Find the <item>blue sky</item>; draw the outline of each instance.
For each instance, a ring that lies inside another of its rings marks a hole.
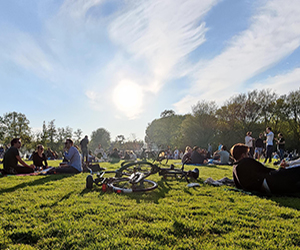
[[[300,2],[296,0],[168,0],[152,0],[146,1],[126,0],[11,0],[0,2],[0,74],[1,96],[0,115],[14,111],[24,113],[30,121],[30,125],[36,132],[42,127],[43,121],[49,122],[54,119],[57,127],[69,126],[75,130],[79,128],[87,135],[98,128],[105,128],[110,132],[112,139],[121,134],[130,139],[144,139],[146,126],[166,109],[172,109],[178,114],[190,113],[193,105],[202,100],[215,101],[220,105],[237,93],[242,93],[255,89],[272,89],[278,94],[285,94],[300,88]]]

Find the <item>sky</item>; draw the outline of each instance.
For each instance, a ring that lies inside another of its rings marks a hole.
[[[232,96],[256,89],[271,89],[280,95],[300,89],[300,0],[294,0],[117,0],[10,0],[0,2],[0,78],[1,96],[0,115],[15,111],[26,115],[34,132],[39,131],[44,123],[54,120],[57,127],[71,127],[74,131],[80,128],[85,136],[100,128],[105,128],[110,134],[113,141],[117,135],[124,135],[126,139],[144,139],[146,127],[165,110],[173,110],[178,114],[192,113],[191,107],[201,101],[214,101],[220,106]]]

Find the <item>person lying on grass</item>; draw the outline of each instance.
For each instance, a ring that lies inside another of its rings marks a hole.
[[[51,169],[48,173],[51,174],[56,173],[70,173],[74,174],[81,173],[82,171],[82,166],[81,157],[79,152],[76,147],[73,146],[73,141],[70,139],[66,139],[65,146],[65,151],[64,156],[67,161],[68,159],[68,162],[65,162],[61,163],[59,167]]]
[[[297,158],[299,159],[289,161],[287,162],[284,160],[281,161],[280,166],[283,168],[287,168],[285,169],[290,168],[299,167],[300,165],[300,158]]]
[[[19,150],[22,144],[20,138],[13,138],[11,142],[11,147],[5,152],[3,160],[4,173],[7,174],[16,174],[33,173],[35,168],[35,166],[26,164],[21,158],[19,152]],[[18,165],[18,161],[21,164],[23,165]]]
[[[246,191],[263,193],[272,194],[284,194],[295,193],[300,192],[300,167],[288,168],[280,168],[277,170],[270,168],[266,167],[262,164],[254,159],[249,158],[249,148],[244,144],[239,143],[234,145],[231,149],[231,153],[235,161],[233,168],[233,177],[235,184],[237,188],[242,189]]]

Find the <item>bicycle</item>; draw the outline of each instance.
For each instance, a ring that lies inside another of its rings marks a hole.
[[[149,162],[143,161],[137,161],[135,162],[123,162],[120,168],[116,170],[112,171],[98,171],[96,174],[97,178],[93,179],[92,175],[94,170],[91,170],[91,174],[87,176],[86,183],[86,188],[91,189],[94,183],[99,186],[102,186],[102,190],[105,191],[108,189],[112,190],[118,193],[125,192],[123,193],[142,192],[150,191],[158,187],[157,183],[151,180],[147,179],[149,176],[157,173],[165,178],[170,177],[177,177],[184,178],[189,184],[189,178],[197,179],[199,176],[199,171],[198,167],[193,170],[185,171],[184,168],[184,162],[181,168],[176,168],[172,163],[170,168],[162,168],[156,165]],[[105,174],[115,174],[115,177],[104,177]]]

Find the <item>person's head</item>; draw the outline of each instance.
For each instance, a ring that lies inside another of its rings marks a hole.
[[[283,135],[284,134],[280,133],[279,132],[278,137],[282,138],[280,137],[283,137]]]
[[[252,132],[248,131],[246,134],[247,136],[251,136]]]
[[[43,153],[44,152],[44,148],[43,145],[39,144],[37,147],[37,152],[39,153]]]
[[[21,138],[15,138],[11,140],[11,146],[15,147],[19,149],[21,147],[22,143],[21,142]]]
[[[244,158],[249,157],[249,147],[244,144],[240,143],[237,144],[236,144],[231,148],[230,152],[233,158],[237,161],[238,161]]]
[[[85,138],[88,139],[88,135],[85,135]]]
[[[65,146],[68,150],[70,148],[73,146],[73,141],[70,139],[66,139]]]
[[[193,150],[192,149],[190,146],[186,146],[185,151],[185,152],[189,152]]]
[[[272,131],[271,127],[267,127],[266,130],[268,133]]]
[[[259,138],[262,138],[263,137],[263,133],[260,133],[259,136]]]
[[[198,146],[194,146],[193,149],[193,151],[198,151],[199,149],[199,147]]]
[[[227,149],[228,148],[224,145],[222,145],[221,150],[226,151]]]

